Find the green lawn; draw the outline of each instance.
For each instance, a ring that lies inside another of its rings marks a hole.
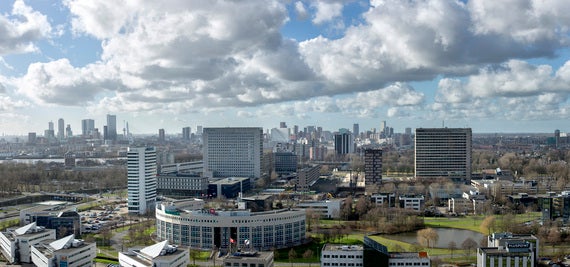
[[[478,216],[452,217],[424,217],[424,223],[426,227],[438,228],[453,228],[469,230],[479,232],[485,234],[487,233],[480,230],[480,226],[485,217],[485,216]],[[540,212],[527,212],[529,213],[515,215],[515,219],[514,219],[516,223],[521,223],[530,221],[534,221],[540,218],[541,214]],[[497,222],[500,220],[502,215],[494,215]]]

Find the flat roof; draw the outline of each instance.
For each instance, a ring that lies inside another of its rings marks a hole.
[[[361,251],[363,250],[363,246],[359,245],[344,245],[330,244],[326,244],[324,248],[322,249],[325,251]]]

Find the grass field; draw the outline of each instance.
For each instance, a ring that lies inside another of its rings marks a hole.
[[[480,229],[481,224],[485,218],[485,216],[467,216],[463,217],[425,217],[424,222],[426,227],[439,228],[453,228],[469,230],[479,232],[484,234],[488,234]],[[540,212],[527,212],[529,213],[515,215],[514,221],[517,223],[522,223],[539,219],[541,215]],[[497,222],[501,220],[503,215],[494,215]]]

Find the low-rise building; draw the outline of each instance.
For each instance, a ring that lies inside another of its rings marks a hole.
[[[20,220],[21,224],[28,224],[36,221],[37,226],[42,226],[48,229],[56,229],[56,238],[61,238],[68,235],[73,234],[76,236],[81,236],[81,218],[80,214],[76,212],[76,207],[68,206],[65,202],[54,201],[50,202],[45,202],[30,208],[24,209],[20,211]]]
[[[470,200],[465,198],[452,198],[448,199],[448,210],[450,213],[457,214],[471,214],[474,212],[475,208],[474,204],[474,200]]]
[[[357,267],[388,266],[392,267],[413,266],[431,267],[430,259],[427,252],[389,252],[385,246],[370,238],[365,235],[364,242],[364,246],[360,245],[349,245],[327,244],[322,248],[321,257],[321,267]]]
[[[184,267],[190,264],[189,257],[189,252],[188,248],[169,245],[167,240],[141,249],[134,249],[130,248],[128,252],[119,252],[119,263],[121,266],[144,267]]]
[[[536,261],[535,254],[531,243],[523,240],[511,240],[505,242],[504,246],[494,247],[482,247],[477,249],[477,267],[532,267],[536,266]]]
[[[310,187],[311,186],[319,179],[320,175],[320,165],[317,165],[309,167],[298,170],[296,182],[295,186],[297,191],[306,192],[308,192]]]
[[[431,265],[430,259],[428,256],[427,252],[390,252],[389,265],[390,267],[405,266],[417,266],[430,267]]]
[[[274,267],[274,256],[273,252],[265,252],[249,251],[244,252],[237,252],[223,257],[223,266],[236,266],[259,267]]]
[[[310,210],[320,215],[321,218],[336,218],[334,219],[340,218],[340,210],[343,203],[345,199],[330,199],[332,200],[318,201],[304,201],[297,204],[297,207],[303,209]]]
[[[251,183],[250,178],[244,177],[229,177],[219,180],[210,182],[208,186],[208,195],[209,195],[215,198],[223,197],[230,198],[236,198],[240,192],[245,192],[251,189]]]
[[[203,197],[207,194],[209,185],[208,178],[198,173],[176,172],[178,173],[157,174],[157,194],[168,197]]]
[[[156,208],[156,234],[158,239],[167,240],[173,244],[198,248],[211,248],[215,246],[222,251],[230,250],[231,239],[235,240],[237,244],[243,244],[245,240],[251,240],[251,247],[259,251],[267,251],[273,248],[285,248],[300,245],[306,241],[306,210],[294,209],[284,209],[259,212],[252,212],[248,210],[233,210],[197,209],[193,210],[176,205],[170,206],[159,204]]]
[[[376,205],[388,207],[395,207],[396,203],[396,198],[395,193],[378,193],[371,195],[371,202],[376,204]]]
[[[45,240],[56,238],[56,230],[52,229],[47,229],[41,226],[37,226],[35,222],[34,222],[18,228],[11,228],[4,232],[0,232],[0,247],[2,253],[9,263],[17,263],[21,262],[26,263],[31,263],[31,246],[39,243]]]
[[[97,252],[95,243],[90,243],[80,239],[75,239],[75,235],[70,235],[60,239],[48,241],[49,240],[44,240],[44,241],[32,246],[31,252],[33,265],[40,267],[48,267],[65,266],[70,267],[89,266],[93,266],[93,261],[96,257]]]
[[[400,208],[409,209],[417,211],[422,211],[424,208],[425,200],[424,196],[420,195],[404,195],[398,197],[400,204]]]
[[[343,245],[327,244],[322,248],[321,259],[321,267],[328,267],[335,266],[354,267],[363,266],[364,259],[364,251],[363,246],[357,245]]]
[[[494,233],[488,236],[488,247],[495,247],[500,249],[497,251],[502,251],[508,248],[510,243],[511,248],[515,248],[522,245],[511,245],[514,244],[527,243],[529,244],[528,248],[533,254],[532,258],[534,263],[537,263],[539,256],[539,240],[536,236],[529,234],[514,234],[507,232],[503,233]],[[516,250],[518,254],[519,250]]]

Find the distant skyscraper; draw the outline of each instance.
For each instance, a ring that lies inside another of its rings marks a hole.
[[[560,130],[556,129],[558,130],[555,130],[554,134],[555,140],[555,146],[556,148],[560,147],[560,139],[561,133],[560,135]]]
[[[412,133],[412,129],[410,127],[406,127],[408,128],[405,128],[405,134],[410,135],[410,137]]]
[[[36,133],[34,132],[29,132],[28,135],[28,143],[31,144],[35,144],[36,142]]]
[[[347,131],[342,131],[339,133],[335,134],[334,141],[336,154],[340,154],[341,155],[345,154],[354,153],[354,142],[351,134]]]
[[[297,135],[299,132],[299,126],[298,125],[294,125],[293,130],[294,135]]]
[[[82,135],[83,137],[87,137],[92,136],[95,129],[95,123],[93,119],[83,119],[82,122]]]
[[[287,126],[286,122],[280,122],[280,128],[287,128]]]
[[[197,126],[196,133],[198,135],[202,135],[203,131],[203,127],[201,126]]]
[[[128,212],[136,214],[146,214],[154,209],[156,201],[156,187],[157,183],[156,179],[157,171],[156,152],[155,148],[149,147],[129,147],[127,154],[128,188]]]
[[[117,132],[116,115],[109,115],[108,113],[107,118],[107,140],[117,140]]]
[[[48,139],[53,141],[53,139],[55,138],[54,125],[54,124],[51,120],[48,124],[48,130],[45,130],[44,135],[44,137]]]
[[[415,138],[415,175],[419,178],[434,178],[443,177],[471,179],[472,134],[471,128],[417,128]]]
[[[380,133],[382,133],[386,131],[386,126],[387,128],[386,121],[382,121],[380,127]]]
[[[66,131],[66,136],[67,138],[71,138],[73,135],[72,130],[70,124],[67,124]]]
[[[65,119],[62,118],[58,119],[58,129],[57,136],[59,140],[63,140],[65,137],[65,127],[64,120]]]
[[[190,140],[191,134],[191,127],[184,127],[182,130],[182,139],[186,140]]]
[[[218,177],[227,177],[231,176],[244,177],[254,177],[259,178],[261,175],[261,163],[263,148],[262,137],[263,139],[263,129],[255,127],[233,128],[204,128],[203,137],[203,149],[204,171]]]
[[[359,125],[358,123],[354,123],[353,126],[353,136],[356,137],[354,138],[359,137],[360,132],[359,131]]]
[[[382,149],[366,149],[364,152],[364,162],[365,180],[365,184],[366,188],[370,188],[374,186],[380,186],[382,181]],[[378,193],[376,192],[370,192],[373,193]]]
[[[165,142],[165,130],[163,129],[159,129],[158,141],[161,142]]]

